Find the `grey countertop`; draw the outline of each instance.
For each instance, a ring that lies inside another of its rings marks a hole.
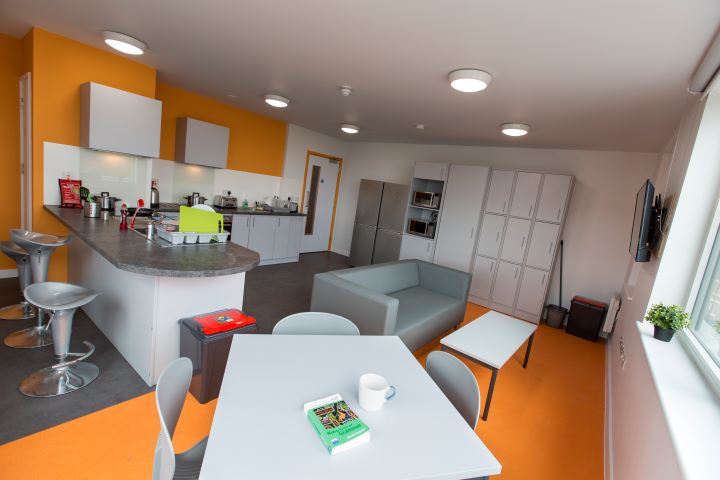
[[[73,233],[115,266],[120,269],[140,274],[169,277],[211,277],[228,275],[245,272],[257,266],[260,260],[258,253],[230,242],[219,245],[199,245],[179,247],[160,247],[132,230],[119,231],[119,217],[111,217],[106,221],[96,218],[85,218],[82,209],[71,209],[45,205],[45,209],[57,218]]]
[[[249,207],[247,208],[240,207],[234,208],[219,208],[213,206],[217,213],[226,214],[224,215],[234,214],[257,215],[280,216],[306,216],[306,213],[273,212],[263,211],[259,211]],[[163,203],[161,202],[159,207],[155,210],[162,213],[166,213],[179,212],[180,204],[168,203]]]

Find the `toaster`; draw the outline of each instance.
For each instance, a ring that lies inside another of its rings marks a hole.
[[[231,196],[219,195],[214,196],[214,206],[218,208],[237,208],[237,197]]]

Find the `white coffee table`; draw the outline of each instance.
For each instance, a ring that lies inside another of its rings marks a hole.
[[[399,338],[393,336],[252,335],[234,335],[200,476],[200,480],[271,479],[315,480],[422,479],[452,480],[498,475],[501,471],[501,465],[441,391]],[[303,403],[339,392],[351,407],[370,428],[371,438],[369,444],[332,456],[328,453],[302,410]],[[397,388],[397,395],[379,412],[366,412],[358,406],[358,380],[361,375],[370,372],[379,373]]]
[[[485,403],[482,419],[487,420],[493,393],[498,371],[523,344],[527,339],[528,343],[523,364],[523,369],[527,366],[537,325],[495,311],[491,311],[442,339],[441,344],[442,350],[449,350],[481,365],[492,370],[492,376]]]

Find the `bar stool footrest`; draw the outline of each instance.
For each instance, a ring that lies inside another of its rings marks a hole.
[[[88,352],[80,353],[67,353],[65,357],[80,357],[73,360],[61,362],[50,367],[50,368],[55,369],[59,369],[67,367],[77,363],[81,362],[89,357],[94,353],[95,349],[94,345],[87,341],[83,341],[83,344],[88,348]]]

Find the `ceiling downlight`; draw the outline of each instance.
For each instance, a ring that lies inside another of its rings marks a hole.
[[[291,101],[287,98],[279,95],[273,94],[265,94],[264,97],[264,101],[269,105],[276,108],[284,108],[288,106]]]
[[[468,93],[473,93],[481,91],[488,87],[492,80],[492,75],[484,71],[476,69],[459,69],[453,71],[448,74],[448,79],[452,88],[461,92]]]
[[[514,137],[518,137],[523,136],[529,133],[530,126],[526,124],[516,123],[506,123],[501,125],[501,129],[502,133],[508,136]]]
[[[111,31],[103,31],[102,33],[104,42],[111,47],[116,50],[129,55],[143,55],[148,48],[145,43],[131,36],[117,32]]]

